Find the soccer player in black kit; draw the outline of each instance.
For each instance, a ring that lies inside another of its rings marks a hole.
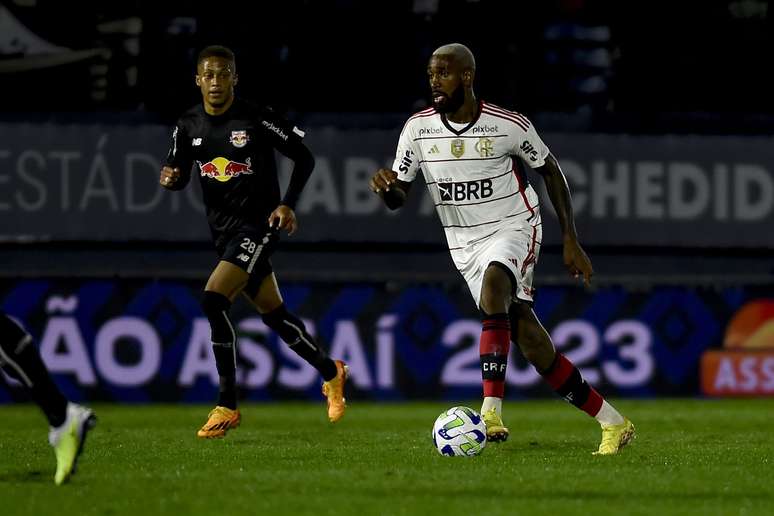
[[[189,182],[192,168],[199,177],[208,221],[219,259],[206,284],[201,305],[211,325],[211,339],[220,381],[218,403],[197,435],[202,438],[222,437],[240,423],[235,382],[236,360],[236,334],[227,312],[240,292],[254,305],[265,323],[300,356],[317,369],[323,377],[323,392],[327,398],[329,420],[336,423],[345,413],[343,390],[348,374],[347,366],[340,360],[332,360],[307,332],[301,319],[286,311],[269,258],[276,246],[280,229],[292,234],[298,229],[294,207],[314,166],[313,156],[301,140],[305,133],[267,107],[256,106],[234,96],[237,79],[234,52],[223,46],[209,46],[198,55],[195,81],[202,94],[202,103],[190,109],[181,116],[174,130],[170,150],[160,176],[160,184],[170,190],[181,190]],[[294,161],[294,169],[285,195],[281,199],[274,156],[275,149]]]
[[[54,449],[57,462],[57,467],[54,478],[56,485],[64,484],[75,472],[77,461],[82,451],[87,434],[96,424],[96,418],[91,410],[67,400],[52,380],[30,335],[10,317],[0,311],[0,368],[10,377],[20,382],[44,414],[49,423],[49,442]]]

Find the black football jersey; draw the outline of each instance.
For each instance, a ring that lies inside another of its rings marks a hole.
[[[292,159],[308,151],[302,143],[304,133],[269,107],[260,107],[237,98],[228,110],[219,116],[208,115],[200,103],[180,116],[173,133],[171,144],[166,160],[168,166],[180,168],[181,176],[173,189],[182,189],[189,182],[191,172],[199,176],[208,220],[216,245],[220,237],[244,227],[262,228],[266,226],[268,217],[281,201],[274,153],[275,149]]]

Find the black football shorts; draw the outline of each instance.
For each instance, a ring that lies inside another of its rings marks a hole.
[[[255,292],[263,279],[273,272],[270,257],[275,250],[279,239],[279,234],[278,230],[266,227],[261,229],[257,228],[241,228],[232,234],[219,249],[220,259],[231,263],[246,271],[249,275],[248,286],[245,291],[249,295]]]

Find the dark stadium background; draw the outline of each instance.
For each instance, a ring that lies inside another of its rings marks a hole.
[[[380,399],[477,397],[476,308],[447,255],[435,214],[421,214],[421,185],[414,189],[412,207],[400,215],[387,215],[362,188],[373,166],[387,164],[404,120],[428,104],[425,63],[433,48],[453,40],[467,44],[477,56],[477,95],[529,116],[565,168],[578,205],[578,228],[596,269],[594,288],[582,290],[562,269],[556,222],[543,205],[546,237],[536,275],[538,315],[601,390],[616,396],[773,394],[772,337],[747,338],[774,320],[774,84],[770,63],[774,50],[774,29],[769,2],[756,0],[661,2],[438,0],[390,1],[298,1],[243,3],[15,0],[0,5],[0,99],[0,307],[26,323],[68,395],[80,400],[210,400],[215,390],[206,370],[196,370],[194,320],[202,317],[196,301],[214,261],[203,217],[186,194],[158,193],[156,173],[176,117],[199,99],[193,80],[195,55],[205,44],[229,45],[237,54],[238,94],[276,106],[305,129],[318,161],[312,198],[299,211],[301,233],[284,241],[273,263],[288,303],[314,324],[320,340],[358,364],[352,397]],[[283,346],[256,324],[244,303],[233,308],[251,358],[242,357],[248,399],[319,398],[317,379],[286,354]],[[509,398],[549,394],[514,353]],[[749,377],[739,366],[753,344],[760,349]],[[733,331],[732,323],[746,306],[754,318]],[[23,397],[16,389],[1,389],[0,401]]]

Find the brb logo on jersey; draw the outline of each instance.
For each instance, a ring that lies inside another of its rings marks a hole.
[[[439,190],[441,201],[461,201],[483,199],[490,197],[493,194],[492,183],[491,179],[477,180],[479,181],[437,183]]]
[[[217,157],[211,161],[204,163],[197,161],[200,171],[201,176],[206,176],[222,182],[228,181],[233,177],[243,174],[253,174],[251,167],[251,161],[249,157],[245,163],[232,161],[222,157]]]

